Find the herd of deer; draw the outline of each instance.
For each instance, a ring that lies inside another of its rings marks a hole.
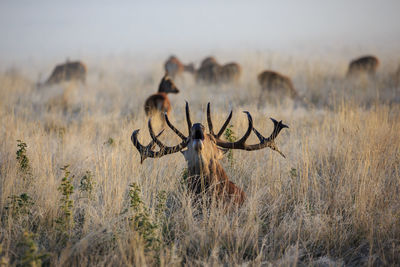
[[[200,123],[192,124],[190,116],[189,106],[186,101],[186,118],[188,129],[188,136],[186,136],[171,123],[168,116],[171,110],[171,106],[167,93],[179,93],[178,89],[172,80],[186,71],[193,74],[197,82],[208,84],[218,84],[238,81],[241,74],[241,66],[234,62],[223,65],[219,64],[214,57],[208,57],[202,61],[200,67],[196,70],[193,64],[184,65],[176,56],[172,56],[163,64],[166,73],[159,84],[158,93],[151,95],[145,102],[144,108],[146,115],[150,117],[148,124],[149,131],[152,141],[144,147],[138,140],[139,129],[132,132],[131,141],[140,153],[142,162],[147,158],[159,158],[166,155],[181,152],[187,162],[188,172],[187,184],[188,190],[197,195],[203,195],[212,196],[222,200],[224,204],[240,206],[245,200],[245,193],[229,179],[220,162],[225,152],[230,149],[237,149],[251,151],[262,149],[268,147],[285,157],[283,153],[279,151],[275,143],[275,139],[283,128],[289,128],[284,123],[271,118],[275,128],[267,139],[259,131],[254,128],[251,114],[245,110],[248,121],[248,128],[242,138],[235,142],[222,141],[221,136],[225,131],[232,117],[232,111],[219,131],[215,134],[211,117],[210,102],[207,106],[207,121],[209,134],[205,132],[205,127]],[[277,91],[292,98],[297,98],[297,93],[290,78],[274,71],[265,70],[256,77],[263,91]],[[69,62],[57,66],[44,85],[51,85],[62,81],[77,80],[85,83],[87,70],[85,64],[79,62]],[[159,139],[164,130],[156,135],[153,129],[151,119],[156,114],[161,115],[163,120],[169,127],[182,141],[174,147],[165,146]],[[379,60],[373,56],[365,56],[350,62],[347,74],[348,77],[363,73],[374,75],[379,64]],[[260,143],[250,145],[245,143],[253,131]],[[159,150],[154,150],[157,144]]]

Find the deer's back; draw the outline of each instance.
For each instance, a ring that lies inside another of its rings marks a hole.
[[[155,112],[165,112],[169,113],[171,109],[171,105],[169,100],[166,94],[164,93],[157,93],[153,95],[152,95],[145,101],[145,105],[144,107],[145,111],[148,116]]]
[[[47,81],[46,84],[50,84],[59,83],[65,81],[70,81],[75,80],[85,82],[87,70],[86,65],[81,62],[77,61],[78,62],[68,62],[64,64],[57,65],[53,71],[51,75]]]
[[[373,56],[365,56],[354,60],[350,62],[348,72],[348,74],[351,74],[359,72],[365,72],[371,74],[375,73],[379,65],[379,61],[377,57]]]
[[[290,78],[277,72],[271,71],[264,71],[258,75],[258,81],[260,85],[263,90],[274,91],[279,90],[294,97],[297,93]]]

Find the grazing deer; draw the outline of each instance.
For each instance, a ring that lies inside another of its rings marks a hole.
[[[216,57],[208,56],[210,57],[206,57],[201,63],[200,68],[202,67],[206,67],[212,65],[219,65],[219,64],[215,58]]]
[[[241,68],[239,64],[232,62],[233,63],[228,63],[220,67],[218,76],[220,81],[224,83],[229,82],[238,82],[239,79],[241,74]]]
[[[217,134],[214,133],[212,119],[211,121],[210,103],[208,103],[207,110],[207,118],[209,133],[205,133],[205,127],[199,123],[192,124],[190,117],[189,105],[186,101],[186,117],[189,134],[186,136],[173,126],[169,120],[167,114],[165,114],[165,120],[170,128],[182,139],[181,143],[172,147],[165,146],[158,138],[162,133],[162,131],[156,136],[152,128],[151,117],[148,122],[148,127],[152,140],[147,146],[143,146],[138,140],[138,136],[139,130],[133,131],[131,138],[133,144],[140,153],[142,163],[147,157],[154,158],[159,158],[166,155],[181,152],[184,156],[188,166],[188,172],[187,185],[189,190],[195,194],[210,193],[223,201],[227,204],[234,204],[240,206],[246,198],[245,194],[241,189],[228,179],[227,175],[219,161],[223,155],[222,149],[239,149],[249,151],[258,150],[268,147],[276,151],[285,157],[283,153],[279,151],[274,141],[283,128],[289,127],[271,118],[274,124],[274,129],[271,135],[267,138],[263,137],[253,126],[253,121],[249,112],[245,111],[248,119],[248,127],[246,132],[242,138],[235,142],[228,142],[220,139],[232,117],[232,111],[223,125]],[[249,145],[245,143],[252,131],[256,134],[260,142],[256,144]],[[153,151],[155,144],[159,146],[159,151]]]
[[[86,80],[87,68],[85,64],[79,61],[69,62],[67,61],[66,63],[57,65],[48,79],[44,84],[45,85],[51,85],[59,83],[66,81],[79,81],[85,84]]]
[[[241,68],[239,64],[234,62],[223,65],[219,64],[214,57],[208,57],[203,60],[200,67],[196,73],[196,82],[203,82],[209,84],[228,83],[232,82],[236,82],[239,80],[241,73]]]
[[[164,67],[165,70],[172,79],[175,79],[176,76],[180,75],[185,71],[186,71],[193,74],[195,73],[195,69],[193,64],[192,63],[187,65],[183,64],[178,58],[174,56],[170,56],[168,60],[165,62]]]
[[[282,95],[286,95],[292,97],[290,98],[294,98],[298,97],[297,91],[294,89],[293,84],[290,78],[279,73],[278,72],[266,70],[266,71],[261,72],[257,77],[259,83],[263,91],[275,92],[279,93],[280,91]]]
[[[179,90],[174,83],[167,73],[166,73],[159,84],[158,93],[154,94],[147,98],[144,106],[145,112],[147,116],[151,116],[156,113],[161,114],[165,113],[169,113],[171,109],[171,105],[169,99],[167,95],[169,93],[175,93],[173,94],[179,93]]]
[[[377,57],[373,56],[364,56],[359,58],[358,58],[350,62],[347,74],[347,77],[350,77],[358,75],[362,73],[369,74],[367,75],[373,76],[376,72],[377,69],[379,65],[379,61]]]

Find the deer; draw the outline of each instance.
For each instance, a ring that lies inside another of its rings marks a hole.
[[[238,82],[241,75],[241,67],[238,63],[233,62],[229,63],[228,63],[220,67],[218,75],[220,81],[224,83],[231,82]]]
[[[274,128],[270,136],[266,138],[257,130],[253,126],[253,120],[251,114],[247,111],[243,111],[247,115],[248,125],[246,132],[240,139],[235,142],[222,141],[221,137],[228,125],[232,117],[232,110],[219,131],[215,133],[211,117],[210,102],[207,106],[207,121],[209,133],[206,133],[205,127],[200,123],[191,123],[189,105],[186,101],[186,119],[188,130],[188,135],[186,136],[173,125],[170,121],[167,113],[164,114],[166,123],[169,127],[182,141],[178,144],[171,147],[164,144],[159,140],[159,136],[163,133],[163,129],[157,136],[154,132],[152,125],[151,118],[148,121],[148,127],[150,136],[153,140],[146,146],[142,145],[138,140],[138,136],[140,129],[134,130],[131,136],[131,140],[134,146],[139,151],[141,159],[141,164],[147,158],[159,158],[174,153],[181,152],[186,160],[188,171],[187,185],[188,191],[193,193],[196,196],[215,196],[217,200],[221,200],[224,205],[235,206],[240,207],[244,202],[246,198],[244,191],[229,179],[220,161],[223,158],[224,150],[235,149],[250,151],[259,150],[268,147],[277,152],[284,157],[286,156],[280,151],[275,143],[275,139],[283,129],[289,127],[281,122],[271,118]],[[253,131],[259,139],[259,143],[249,145],[245,142]],[[158,152],[154,150],[156,144],[159,148]]]
[[[347,77],[353,77],[358,75],[362,73],[364,73],[370,76],[374,76],[379,65],[379,60],[377,57],[370,55],[366,55],[368,56],[363,56],[359,58],[355,59],[351,61],[348,68]]]
[[[67,59],[67,62],[62,64],[57,65],[50,76],[43,85],[47,86],[57,84],[66,81],[79,81],[83,83],[81,84],[86,84],[86,79],[87,69],[86,65],[80,61],[76,61],[70,62]]]
[[[184,73],[185,71],[190,73],[193,74],[195,73],[195,69],[193,64],[191,63],[186,65],[181,62],[176,56],[170,56],[164,65],[165,72],[173,79],[177,78],[175,77],[181,75],[182,75],[183,71]]]
[[[234,62],[231,62],[223,65],[219,64],[215,58],[210,56],[204,59],[196,73],[196,80],[198,83],[203,82],[207,84],[214,84],[223,83],[238,82],[241,74],[241,68],[239,64]]]
[[[257,77],[257,79],[263,91],[267,91],[272,92],[281,93],[281,95],[286,95],[292,98],[293,99],[298,97],[298,93],[297,92],[294,88],[293,84],[290,78],[277,72],[269,70],[268,70],[261,72]]]
[[[171,106],[170,101],[167,94],[171,93],[175,94],[179,93],[179,90],[173,81],[166,72],[159,85],[157,93],[152,95],[146,99],[145,103],[144,108],[146,115],[151,117],[156,114],[162,115],[164,113],[169,114],[171,110]],[[163,120],[163,116],[161,117]]]

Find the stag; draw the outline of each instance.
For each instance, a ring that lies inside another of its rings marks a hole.
[[[185,71],[193,74],[195,73],[195,69],[193,64],[188,64],[186,65],[181,62],[176,56],[170,56],[168,60],[165,62],[164,67],[165,70],[171,78],[175,79],[176,76],[180,75]]]
[[[132,132],[131,139],[132,143],[137,149],[141,156],[141,163],[147,158],[159,158],[163,156],[179,152],[183,154],[187,163],[188,171],[188,175],[187,182],[188,190],[196,195],[207,194],[214,196],[221,200],[227,204],[242,205],[246,198],[245,193],[229,179],[220,162],[223,156],[223,150],[236,149],[250,151],[259,150],[267,147],[278,152],[285,158],[284,154],[276,147],[275,139],[283,128],[289,128],[281,122],[271,118],[274,124],[274,130],[270,136],[266,138],[258,131],[253,126],[253,121],[249,112],[245,111],[248,121],[248,127],[246,133],[237,142],[229,142],[225,141],[220,138],[228,125],[232,117],[232,110],[219,132],[215,134],[211,117],[210,102],[207,106],[207,120],[209,133],[205,133],[205,127],[200,123],[196,123],[192,124],[190,116],[189,106],[186,101],[186,118],[189,135],[187,137],[169,121],[167,113],[164,120],[171,129],[183,141],[172,147],[164,145],[158,138],[163,131],[155,135],[150,118],[148,122],[149,132],[152,140],[147,146],[143,146],[138,140],[139,129]],[[253,130],[259,140],[259,143],[250,145],[245,143]],[[159,147],[159,151],[154,151],[155,144]]]
[[[172,93],[176,94],[179,93],[179,89],[176,86],[171,78],[166,73],[159,84],[158,93],[154,94],[147,98],[144,106],[145,112],[147,116],[151,116],[157,113],[160,114],[169,113],[171,109],[171,105],[169,99],[167,95],[168,93]]]
[[[369,74],[367,75],[373,76],[376,72],[377,69],[379,65],[379,61],[377,57],[369,55],[370,56],[364,56],[351,61],[348,68],[347,77],[351,77],[356,76],[362,73]]]
[[[67,61],[66,63],[60,64],[55,67],[52,73],[45,83],[43,84],[46,85],[51,85],[59,83],[66,81],[79,81],[85,84],[86,80],[87,68],[85,64],[79,61],[69,62]]]

